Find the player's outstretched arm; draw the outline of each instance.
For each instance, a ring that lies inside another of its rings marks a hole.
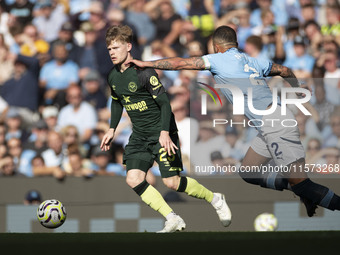
[[[292,87],[299,87],[304,88],[312,92],[312,90],[307,84],[301,85],[300,84],[295,75],[291,69],[285,66],[284,66],[274,63],[273,62],[271,70],[268,76],[274,76],[278,75],[285,79]],[[305,94],[301,93],[295,93],[300,97],[305,97]]]
[[[177,57],[173,57],[175,58],[169,58],[152,61],[142,61],[133,59],[126,63],[128,64],[132,64],[132,63],[139,67],[144,68],[149,67],[157,69],[168,70],[203,70],[205,69],[205,65],[204,60],[200,57],[183,58]]]
[[[269,72],[268,76],[280,76],[286,80],[292,87],[299,87],[299,83],[295,75],[291,69],[285,66],[280,65],[273,62],[270,73]]]

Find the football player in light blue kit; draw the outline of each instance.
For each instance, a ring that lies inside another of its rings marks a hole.
[[[252,89],[252,105],[254,109],[265,111],[276,105],[278,100],[274,98],[270,89],[263,79],[268,76],[281,76],[293,87],[299,87],[299,83],[292,71],[287,67],[262,59],[256,59],[248,56],[237,49],[238,44],[235,31],[227,26],[218,27],[212,37],[215,54],[211,54],[200,57],[182,58],[177,57],[152,61],[131,60],[129,64],[134,64],[140,67],[149,67],[166,70],[210,70],[217,84],[220,84],[221,91],[232,104],[240,106],[236,91],[239,91],[239,98],[244,98],[244,113],[248,119],[252,120],[252,125],[257,127],[259,134],[253,141],[244,158],[240,167],[240,175],[246,182],[277,190],[289,189],[299,196],[301,201],[305,204],[308,216],[312,217],[318,205],[333,210],[340,210],[340,197],[328,188],[311,181],[305,172],[305,154],[300,140],[297,126],[283,127],[280,123],[286,119],[295,119],[293,114],[287,109],[286,115],[282,115],[280,102],[272,113],[268,115],[253,114],[247,101],[249,94],[248,88]],[[259,168],[268,163],[272,158],[276,165],[290,169],[289,173],[279,173],[271,172],[263,173],[259,171],[247,172],[241,170],[247,167],[257,166]],[[273,123],[272,119],[280,120]]]

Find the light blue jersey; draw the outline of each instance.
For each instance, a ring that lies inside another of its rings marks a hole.
[[[252,100],[254,108],[258,110],[266,110],[269,105],[273,102],[272,93],[265,80],[265,77],[271,72],[272,62],[266,59],[257,59],[240,52],[237,48],[232,48],[223,53],[210,54],[202,57],[205,63],[205,67],[212,73],[217,84],[228,84],[239,88],[242,92],[244,96],[244,114],[252,121],[255,126],[261,125],[261,123],[255,119],[261,120],[263,116],[257,115],[251,112],[248,106],[248,88],[252,88]],[[225,95],[229,102],[233,104],[233,95],[229,89],[221,88],[222,93]]]

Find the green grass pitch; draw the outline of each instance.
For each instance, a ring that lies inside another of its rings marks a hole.
[[[303,232],[297,231],[295,232],[209,232],[187,232],[167,234],[145,233],[48,233],[34,234],[4,233],[0,234],[0,254],[71,254],[77,255],[90,254],[96,255],[109,254],[125,255],[126,254],[156,254],[160,255],[169,254],[175,255],[182,254],[192,255],[199,254],[209,255],[212,254],[247,254],[251,255],[258,254],[273,254],[271,255],[283,254],[287,255],[294,254],[308,255],[315,254],[339,254],[340,242],[340,231],[313,231]]]

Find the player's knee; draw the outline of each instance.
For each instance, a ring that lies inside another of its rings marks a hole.
[[[177,176],[173,177],[167,178],[163,178],[163,183],[164,183],[167,188],[168,186],[168,188],[176,191],[179,185],[179,182],[180,178],[176,178]]]
[[[139,176],[127,175],[126,179],[126,183],[132,188],[136,187],[138,185],[142,182],[144,181],[144,179],[137,177]]]
[[[253,174],[245,172],[240,172],[239,174],[242,179],[248,183],[258,185],[260,184],[259,179],[254,176]]]

